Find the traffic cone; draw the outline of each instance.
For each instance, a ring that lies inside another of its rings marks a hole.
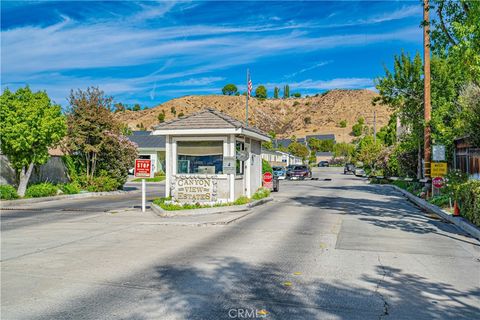
[[[453,216],[460,216],[460,209],[459,209],[457,201],[455,199],[454,204],[454,209]]]

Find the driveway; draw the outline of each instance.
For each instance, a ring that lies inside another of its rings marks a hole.
[[[75,216],[38,223],[18,225],[2,232],[2,319],[241,319],[259,317],[275,319],[474,319],[480,314],[480,243],[454,227],[422,212],[390,187],[367,184],[363,179],[343,174],[339,168],[322,168],[315,171],[318,181],[282,181],[280,193],[274,194],[275,200],[226,225],[207,224],[203,226],[164,224],[165,219],[131,210],[105,213],[100,208],[113,206],[107,198],[104,204],[84,202],[83,206],[92,210],[91,215]]]

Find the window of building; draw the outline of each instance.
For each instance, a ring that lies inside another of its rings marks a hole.
[[[236,174],[239,175],[243,175],[244,173],[244,161],[236,160]],[[240,141],[236,141],[236,152],[245,150],[245,146],[244,142]]]
[[[223,169],[223,141],[177,141],[177,174],[221,174]]]

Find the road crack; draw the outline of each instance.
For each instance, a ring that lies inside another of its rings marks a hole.
[[[386,275],[387,277],[387,272],[383,264],[382,263],[379,255],[377,255],[378,262],[380,266],[382,273],[382,277],[378,282],[376,286],[375,291],[374,293],[379,296],[383,303],[383,311],[378,317],[378,319],[382,319],[387,316],[389,315],[389,307],[390,307],[385,297],[380,291],[381,284],[385,279]]]

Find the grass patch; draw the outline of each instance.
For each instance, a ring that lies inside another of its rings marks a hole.
[[[149,178],[145,178],[146,182],[160,182],[165,180],[165,176],[157,176],[155,177]],[[134,182],[141,182],[143,178],[138,178],[131,180]]]

